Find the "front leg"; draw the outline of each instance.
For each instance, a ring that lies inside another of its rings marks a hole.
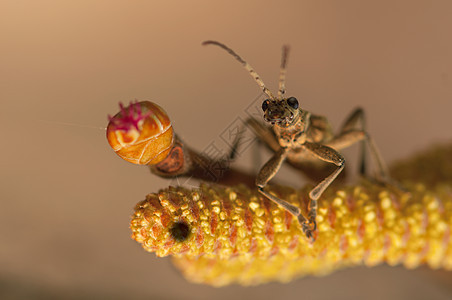
[[[253,145],[253,170],[255,174],[259,171],[258,167],[262,165],[262,162],[260,150],[261,145],[263,144],[273,152],[277,152],[280,148],[279,144],[272,129],[266,126],[254,118],[250,118],[246,120],[246,124],[253,132],[257,138],[256,141]]]
[[[258,187],[258,191],[265,196],[270,200],[282,207],[290,213],[297,218],[306,236],[312,240],[314,240],[313,236],[313,232],[309,223],[306,219],[302,214],[300,208],[285,201],[271,194],[264,190],[264,188],[267,184],[276,174],[280,168],[287,156],[287,148],[280,148],[266,164],[262,168],[259,172],[256,180],[256,184]]]
[[[250,118],[246,120],[246,125],[250,127],[259,140],[263,141],[266,145],[270,149],[275,152],[279,150],[280,149],[280,145],[272,129],[253,118]]]
[[[315,231],[316,227],[317,202],[318,198],[322,195],[325,190],[335,179],[344,168],[345,160],[342,155],[332,148],[321,144],[305,142],[303,146],[310,151],[313,155],[322,160],[328,162],[335,164],[337,166],[336,170],[323,180],[314,187],[309,194],[311,200],[308,207],[308,215],[309,229],[311,232]]]

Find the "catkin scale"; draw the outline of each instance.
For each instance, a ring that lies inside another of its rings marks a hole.
[[[122,109],[115,116],[111,117],[107,129],[107,139],[110,145],[116,153],[125,160],[135,164],[144,165],[154,165],[164,160],[168,155],[174,143],[174,134],[170,119],[164,110],[159,106],[154,103],[147,101],[132,103],[127,107]]]

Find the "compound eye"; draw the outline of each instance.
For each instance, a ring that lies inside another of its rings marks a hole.
[[[262,104],[262,110],[265,112],[268,108],[269,100],[265,100]]]
[[[174,223],[170,230],[170,233],[173,239],[179,242],[181,242],[185,241],[188,237],[190,233],[190,230],[189,225],[184,222],[180,221]]]
[[[294,97],[291,97],[286,100],[288,105],[292,108],[295,109],[297,109],[299,106],[298,100]]]

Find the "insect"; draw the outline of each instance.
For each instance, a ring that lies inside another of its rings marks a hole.
[[[161,177],[170,178],[181,176],[188,176],[208,181],[213,181],[224,183],[237,180],[251,183],[249,176],[238,170],[229,168],[229,164],[234,158],[239,140],[235,142],[228,156],[221,158],[212,158],[205,154],[193,150],[184,144],[182,140],[175,134],[170,120],[166,112],[158,105],[150,101],[132,102],[126,107],[120,103],[120,111],[112,117],[108,116],[109,122],[107,129],[107,140],[114,151],[123,159],[136,165],[148,165],[153,173]]]
[[[246,121],[254,130],[260,139],[276,152],[259,171],[256,180],[256,184],[259,192],[288,211],[297,218],[306,236],[311,239],[315,239],[314,234],[316,229],[317,201],[323,193],[344,168],[345,158],[337,151],[360,141],[368,144],[377,165],[377,180],[384,182],[389,180],[388,172],[374,142],[364,128],[364,114],[361,108],[356,109],[345,122],[338,135],[334,135],[330,125],[325,117],[315,115],[301,108],[298,101],[295,97],[285,97],[285,83],[287,59],[289,50],[288,46],[283,47],[280,69],[278,95],[274,96],[253,68],[234,51],[222,43],[215,41],[205,41],[202,45],[215,45],[225,50],[241,63],[268,97],[262,104],[263,116],[264,120],[271,125],[271,128],[265,126],[256,120],[252,119]],[[336,165],[335,169],[309,192],[310,202],[306,217],[302,214],[300,208],[270,193],[265,188],[270,180],[276,175],[285,160],[294,165],[299,165],[314,160],[320,160]],[[361,173],[365,173],[364,145],[362,145]]]

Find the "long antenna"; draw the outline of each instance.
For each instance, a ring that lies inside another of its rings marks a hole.
[[[202,45],[216,45],[220,47],[225,50],[239,61],[250,74],[258,85],[259,85],[263,92],[270,98],[274,100],[276,100],[276,99],[268,88],[266,88],[265,84],[257,73],[251,66],[236,53],[231,49],[225,45],[217,41],[208,40],[203,42]]]
[[[285,87],[286,69],[288,56],[290,48],[288,45],[284,45],[282,49],[282,53],[280,69],[279,81],[278,98],[278,99],[282,99],[285,93]]]

